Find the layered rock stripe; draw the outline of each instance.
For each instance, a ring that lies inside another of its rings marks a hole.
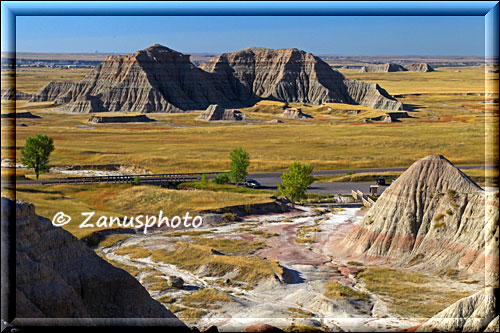
[[[485,249],[488,242],[494,241],[494,233],[487,231],[495,226],[495,211],[498,218],[498,193],[487,194],[467,176],[441,155],[431,155],[415,163],[408,169],[388,188],[382,194],[360,222],[344,239],[345,251],[361,257],[388,259],[399,265],[413,265],[430,270],[456,269],[484,274],[485,270],[498,270],[498,265],[487,266],[485,256]],[[497,274],[492,271],[486,274]]]
[[[30,101],[52,101],[64,111],[75,112],[179,112],[204,109],[213,104],[226,108],[235,108],[251,106],[263,99],[319,105],[323,103],[346,103],[393,111],[403,109],[403,104],[390,95],[377,84],[347,79],[340,73],[334,70],[326,63],[310,53],[296,49],[278,49],[250,48],[235,52],[222,54],[197,67],[189,61],[189,56],[160,45],[156,44],[148,48],[131,55],[111,55],[81,81],[50,82],[32,97]]]

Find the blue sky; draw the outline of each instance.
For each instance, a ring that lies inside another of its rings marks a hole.
[[[298,17],[286,16],[275,17],[223,16],[152,16],[148,17],[134,16],[17,16],[16,21],[16,47],[18,52],[102,52],[131,53],[155,43],[159,43],[184,53],[194,53],[201,52],[214,53],[231,52],[251,46],[258,46],[272,48],[283,48],[294,47],[318,54],[455,55],[465,55],[484,56],[484,17],[478,16],[414,16],[400,17],[366,16],[360,17],[348,16],[302,16]]]

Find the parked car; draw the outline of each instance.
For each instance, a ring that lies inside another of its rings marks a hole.
[[[247,179],[244,184],[246,186],[252,188],[260,188],[261,186],[261,184],[257,181],[253,179]]]
[[[380,177],[381,178],[377,178],[376,182],[377,184],[382,186],[387,185],[384,178]]]

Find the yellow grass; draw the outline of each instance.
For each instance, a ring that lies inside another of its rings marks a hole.
[[[384,267],[370,267],[365,270],[356,276],[364,282],[367,290],[382,297],[389,306],[389,310],[406,317],[423,318],[429,318],[461,298],[469,296],[471,292],[448,288],[443,289],[437,286],[432,286],[433,279],[420,273],[412,272],[406,272]]]
[[[345,70],[346,77],[376,82],[393,94],[404,94],[399,99],[414,108],[416,112],[409,112],[414,118],[391,124],[359,124],[362,119],[382,114],[384,111],[344,104],[303,107],[304,112],[314,115],[314,120],[285,120],[284,124],[211,123],[194,121],[199,112],[182,114],[148,114],[158,122],[137,124],[101,124],[85,127],[89,114],[62,114],[49,111],[48,103],[36,103],[18,102],[17,111],[31,111],[43,118],[18,120],[29,127],[16,127],[16,144],[2,141],[2,157],[15,156],[19,160],[19,153],[27,136],[42,132],[54,138],[56,148],[51,157],[53,165],[98,164],[119,164],[140,167],[153,172],[198,172],[229,169],[228,153],[237,146],[245,148],[251,155],[250,171],[272,171],[285,170],[292,161],[297,160],[313,164],[316,169],[370,167],[408,166],[416,160],[430,154],[439,153],[458,164],[482,164],[486,158],[493,160],[499,156],[494,146],[499,137],[496,130],[485,129],[485,124],[498,124],[498,105],[480,104],[486,97],[463,95],[467,93],[484,93],[485,79],[498,83],[498,76],[485,75],[483,67],[463,67],[460,74],[455,72],[456,68],[442,69],[434,73],[358,73],[354,70]],[[27,69],[17,74],[21,87],[31,84],[41,87],[48,80],[83,76],[83,72],[70,74],[67,70]],[[282,102],[262,101],[255,106],[241,110],[249,113],[254,121],[275,119],[283,106]],[[3,125],[2,134],[8,137],[13,135],[13,130]],[[361,109],[360,115],[347,115],[344,110]],[[487,141],[491,147],[484,146]]]
[[[210,210],[243,203],[253,204],[272,201],[269,194],[248,194],[225,192],[201,191],[181,191],[146,185],[134,186],[130,184],[96,184],[92,185],[61,185],[29,186],[17,186],[16,192],[2,190],[2,195],[12,198],[16,197],[36,205],[36,214],[52,219],[55,214],[61,211],[72,217],[71,222],[62,227],[81,239],[95,231],[105,229],[97,226],[97,217],[102,216],[128,217],[140,215],[158,215],[161,209],[163,215],[171,218],[175,216],[184,217],[187,211],[193,217],[203,210]],[[92,220],[95,227],[91,228],[78,228],[84,219],[81,212],[96,212]]]
[[[156,250],[152,251],[151,260],[169,263],[175,265],[180,268],[188,270],[192,272],[196,271],[201,267],[206,267],[208,276],[221,277],[228,273],[237,273],[232,280],[245,282],[252,286],[256,284],[263,279],[268,278],[273,278],[277,275],[280,276],[283,271],[276,261],[272,260],[266,260],[254,257],[239,256],[231,255],[223,255],[213,254],[210,247],[199,245],[178,242],[174,251]]]
[[[356,290],[343,285],[337,281],[329,281],[324,285],[325,290],[324,295],[331,299],[347,299],[345,298],[358,299],[369,300],[370,298],[369,294],[362,292]]]

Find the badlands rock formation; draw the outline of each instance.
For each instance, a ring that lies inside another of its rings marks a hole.
[[[281,116],[285,118],[298,119],[309,118],[313,118],[311,115],[303,113],[300,109],[292,108],[290,109],[286,109]]]
[[[499,295],[499,230],[498,226],[499,220],[499,201],[498,192],[487,196],[484,226],[484,270],[481,272],[485,280],[485,289],[469,297],[463,298],[442,311],[421,326],[418,330],[423,332],[430,331],[461,332],[499,332],[499,320],[497,302]]]
[[[269,99],[290,102],[310,103],[317,105],[328,102],[338,102],[352,104],[360,104],[378,109],[401,110],[403,105],[376,84],[358,81],[348,80],[316,56],[298,49],[283,49],[277,50],[257,48],[250,48],[233,53],[225,53],[214,58],[199,68],[190,62],[189,56],[156,44],[133,55],[111,55],[80,82],[51,82],[34,95],[31,101],[53,101],[57,105],[63,105],[62,110],[73,112],[129,111],[145,113],[150,112],[178,112],[203,109],[214,103],[226,108],[235,108],[253,105],[261,99]]]
[[[307,103],[317,105],[330,102],[337,102],[351,104],[360,104],[378,109],[399,110],[404,106],[376,84],[346,79],[342,74],[334,70],[326,63],[312,54],[295,48],[278,50],[252,47],[232,53],[225,53],[211,59],[200,67],[206,71],[215,74],[220,82],[226,81],[232,93],[251,105],[261,99],[269,99],[287,102]]]
[[[420,72],[431,72],[435,71],[433,67],[427,63],[416,63],[412,64],[406,65],[406,69],[409,71]]]
[[[134,325],[140,323],[140,318],[154,318],[157,325],[187,327],[160,303],[152,299],[141,284],[124,270],[117,268],[102,259],[92,250],[65,230],[53,226],[50,220],[36,215],[34,206],[22,201],[13,202],[2,197],[2,224],[10,222],[7,216],[9,207],[15,208],[16,218],[15,224],[16,276],[16,320],[24,320],[21,318],[74,318],[78,323],[87,325],[102,324],[106,318],[131,318],[126,323]],[[56,324],[59,322],[55,319],[49,323]]]
[[[227,110],[222,107],[218,105],[214,104],[209,106],[200,116],[196,118],[197,120],[210,121],[240,121],[249,118],[238,110]]]
[[[391,72],[406,71],[408,70],[404,67],[398,64],[390,63],[385,63],[387,64],[375,65],[371,65],[363,66],[360,70],[360,72]]]
[[[485,230],[497,229],[498,223],[493,216],[498,216],[498,193],[486,195],[482,189],[444,157],[440,155],[431,155],[416,162],[406,171],[388,188],[382,194],[360,222],[343,240],[347,253],[363,257],[387,259],[398,265],[414,265],[423,269],[442,270],[449,268],[481,274],[493,274],[499,268],[485,266],[485,247],[488,242],[494,240],[494,234]]]
[[[11,87],[7,89],[1,89],[1,99],[4,100],[15,100],[13,99],[20,100],[29,100],[32,96],[31,94],[25,93],[17,90]]]
[[[484,288],[486,289],[471,296],[462,299],[451,305],[447,308],[437,314],[417,329],[418,332],[498,332],[499,326],[499,318],[496,306],[496,301],[498,297],[498,289],[490,288]]]

